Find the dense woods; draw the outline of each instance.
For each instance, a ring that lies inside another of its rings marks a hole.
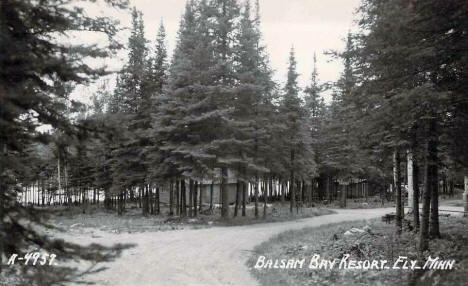
[[[363,0],[357,14],[359,31],[347,34],[345,51],[331,51],[327,55],[343,62],[343,71],[337,83],[320,83],[316,62],[308,87],[299,87],[294,48],[283,58],[289,62],[284,83],[274,82],[266,47],[262,42],[261,21],[258,2],[227,0],[187,0],[172,57],[168,58],[164,22],[157,28],[157,38],[151,41],[145,38],[142,13],[131,8],[132,22],[128,42],[123,45],[113,40],[119,26],[110,18],[87,18],[79,8],[70,8],[67,1],[28,1],[0,0],[0,92],[1,252],[6,256],[25,249],[32,236],[40,246],[47,240],[19,221],[24,217],[37,224],[43,223],[36,207],[54,205],[81,206],[84,213],[90,203],[124,216],[128,205],[137,205],[144,216],[157,215],[194,217],[201,213],[213,213],[219,204],[222,218],[246,216],[246,205],[253,203],[255,217],[266,216],[267,205],[274,201],[288,203],[292,214],[302,208],[338,200],[345,207],[347,198],[379,196],[380,200],[396,200],[396,229],[401,233],[404,217],[413,218],[414,229],[420,232],[420,251],[428,249],[428,239],[440,236],[438,220],[438,200],[440,193],[453,194],[454,186],[468,181],[468,66],[468,2],[427,0]],[[128,54],[126,63],[116,76],[115,87],[101,80],[89,106],[71,101],[68,96],[76,86],[108,74],[106,69],[88,67],[85,59],[111,57],[117,48],[124,48]],[[108,47],[60,44],[57,37],[67,37],[69,32],[85,30],[108,34]],[[106,0],[113,7],[128,9],[125,2]],[[410,215],[405,214],[406,192],[409,199]],[[332,100],[326,103],[323,97],[324,92],[332,93]],[[422,206],[420,222],[419,202]]]

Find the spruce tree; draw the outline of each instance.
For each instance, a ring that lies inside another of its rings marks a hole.
[[[236,95],[232,104],[235,110],[233,116],[237,125],[234,144],[238,150],[232,156],[237,156],[236,171],[236,176],[241,183],[238,183],[238,196],[240,196],[240,187],[244,188],[252,176],[254,177],[255,195],[255,215],[258,216],[258,189],[257,189],[259,174],[265,174],[273,171],[269,163],[274,151],[269,147],[272,137],[267,135],[272,133],[275,122],[274,109],[272,102],[272,95],[275,87],[271,77],[271,70],[268,64],[268,58],[265,51],[265,47],[261,44],[260,20],[258,16],[252,17],[250,1],[247,1],[243,8],[238,26],[238,32],[234,49],[235,72],[238,81],[235,87]]]
[[[46,141],[51,138],[37,130],[38,125],[49,124],[55,128],[70,132],[74,130],[61,111],[68,99],[61,83],[76,84],[85,83],[106,73],[105,69],[89,67],[83,59],[90,57],[97,58],[107,58],[118,45],[113,39],[117,30],[116,22],[106,17],[92,18],[66,1],[0,1],[0,157],[0,257],[4,256],[8,257],[14,253],[22,256],[33,247],[38,247],[65,259],[69,257],[102,261],[111,259],[113,255],[99,255],[102,248],[95,246],[86,249],[70,243],[51,239],[36,232],[37,228],[30,225],[44,225],[42,218],[34,209],[24,208],[17,200],[24,185],[18,185],[17,181],[22,181],[21,172],[23,168],[21,163],[27,154],[29,147],[38,142]],[[18,278],[22,285],[33,284],[39,275],[42,283],[49,285],[58,284],[72,278],[74,271],[66,267],[31,267],[25,266]],[[108,36],[110,45],[104,48],[83,44],[64,44],[56,39],[57,34],[67,36],[69,31],[87,31],[100,32]],[[120,8],[126,7],[124,1],[105,1],[112,6]]]
[[[206,20],[200,21],[201,17],[206,17],[209,8],[206,3],[199,4],[194,2],[187,2],[185,10],[178,33],[178,40],[169,71],[169,75],[167,89],[162,96],[158,112],[153,123],[153,128],[160,147],[162,161],[167,173],[182,179],[182,199],[185,195],[185,179],[199,180],[211,173],[216,157],[208,152],[210,148],[210,143],[217,135],[217,124],[225,121],[224,114],[217,110],[213,100],[214,94],[208,90],[212,80],[210,68],[214,63],[213,54]]]
[[[324,156],[324,151],[322,148],[323,139],[326,135],[324,129],[327,112],[324,100],[321,95],[322,87],[319,83],[318,77],[318,73],[316,65],[316,55],[314,52],[313,63],[313,71],[311,76],[310,85],[304,89],[304,97],[305,105],[304,107],[307,113],[308,123],[309,125],[312,143],[312,148],[315,154],[314,159],[317,165],[318,171],[323,166]],[[316,181],[313,175],[311,178],[311,188],[309,195],[309,204]]]
[[[157,132],[153,129],[155,120],[159,115],[161,103],[162,99],[167,82],[168,72],[166,42],[166,35],[164,26],[162,20],[161,22],[158,31],[152,56],[149,59],[148,64],[147,77],[145,81],[145,88],[150,98],[150,110],[147,111],[150,122],[149,128],[145,129],[146,145],[141,150],[148,162],[148,175],[149,181],[152,181],[159,185],[163,185],[172,180],[175,173],[164,164],[164,155],[160,148],[161,142]],[[158,199],[159,197],[159,186],[156,189]],[[155,202],[158,204],[157,209],[159,212],[159,199]],[[172,213],[172,199],[170,203],[171,215]],[[172,182],[170,187],[172,189]]]
[[[159,96],[163,92],[163,88],[167,81],[167,57],[166,38],[166,34],[164,24],[161,20],[161,22],[158,31],[152,56],[150,56],[147,62],[148,66],[146,70],[145,88],[151,97]]]
[[[151,65],[148,64],[148,58],[147,41],[144,34],[144,25],[141,12],[134,8],[132,9],[132,25],[131,34],[128,41],[128,51],[129,49],[128,61],[119,74],[119,86],[116,87],[116,97],[122,100],[119,111],[117,121],[119,121],[120,131],[117,135],[116,145],[112,153],[112,164],[113,179],[112,190],[119,198],[125,196],[127,190],[137,187],[141,190],[145,190],[145,206],[148,204],[149,196],[148,189],[149,179],[147,175],[148,163],[145,153],[140,151],[149,144],[147,134],[148,131],[151,126],[151,91],[148,84],[148,70]],[[143,213],[147,214],[147,208],[143,207]],[[119,207],[119,215],[122,211]]]
[[[365,112],[360,122],[376,148],[382,149],[410,148],[413,156],[425,164],[425,187],[423,199],[423,217],[421,225],[420,250],[428,250],[428,232],[434,237],[439,237],[438,214],[438,178],[441,155],[440,150],[451,149],[463,157],[464,152],[456,148],[457,140],[464,137],[450,133],[454,130],[464,126],[464,120],[460,120],[457,128],[452,123],[454,118],[462,118],[462,114],[466,114],[460,90],[466,81],[464,76],[459,72],[467,62],[461,60],[463,53],[455,52],[456,48],[466,44],[466,39],[460,36],[466,29],[464,25],[467,21],[458,13],[467,9],[466,2],[404,1],[386,2],[369,0],[364,2],[362,6],[363,16],[360,21],[361,27],[369,32],[360,33],[358,47],[356,52],[360,75],[362,82],[359,89],[363,105],[358,107]]]
[[[294,50],[292,47],[289,57],[289,64],[286,82],[280,108],[281,114],[285,123],[284,150],[286,151],[283,156],[287,159],[286,168],[289,173],[290,207],[290,211],[292,214],[294,207],[297,211],[297,195],[299,192],[296,188],[297,181],[302,179],[309,178],[316,168],[313,156],[312,144],[309,123],[306,119],[306,112],[301,99],[299,96],[298,75],[296,68],[297,63],[295,57]]]

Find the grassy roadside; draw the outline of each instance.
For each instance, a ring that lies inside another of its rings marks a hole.
[[[346,209],[367,209],[378,208],[395,207],[395,200],[382,200],[379,195],[366,198],[348,198],[346,202]],[[441,205],[458,206],[463,206],[463,202],[462,198],[463,190],[457,189],[456,190],[453,196],[441,195],[439,199]],[[339,200],[335,200],[326,204],[318,202],[314,202],[314,205],[318,207],[341,208],[341,203]],[[406,201],[406,198],[403,199]]]
[[[252,273],[259,281],[261,285],[269,286],[280,285],[409,285],[410,281],[416,282],[412,285],[443,285],[452,286],[465,285],[468,280],[468,220],[464,218],[441,218],[441,230],[443,238],[431,241],[431,251],[418,258],[416,249],[417,236],[410,232],[406,232],[400,236],[395,235],[393,224],[386,224],[377,220],[350,222],[285,232],[257,246],[247,264]],[[399,256],[405,256],[411,259],[418,259],[424,263],[429,256],[433,257],[437,256],[443,259],[456,259],[454,270],[434,270],[420,271],[397,269],[372,270],[354,269],[339,269],[337,265],[332,269],[309,269],[310,258],[315,254],[319,254],[323,259],[340,260],[344,254],[350,254],[350,259],[359,260],[387,260],[391,267]],[[261,255],[271,259],[297,259],[306,258],[303,268],[289,269],[255,269],[254,266]],[[349,235],[343,234],[352,228],[367,229],[363,232]],[[415,280],[416,273],[421,276]]]
[[[220,219],[219,215],[214,225],[227,226],[235,226],[255,224],[262,223],[269,223],[289,221],[298,219],[309,218],[324,215],[331,214],[335,212],[326,208],[318,207],[311,207],[309,208],[305,207],[298,210],[297,213],[295,209],[291,214],[288,205],[283,205],[276,203],[269,206],[267,210],[267,215],[263,218],[263,208],[259,208],[259,217],[255,219],[253,209],[247,210],[247,216],[245,217],[239,216],[235,218],[232,217],[227,220]]]
[[[127,209],[123,216],[117,216],[115,212],[110,212],[91,206],[84,215],[80,208],[54,208],[49,223],[63,229],[78,232],[82,229],[96,229],[107,232],[118,233],[123,233],[148,232],[206,228],[214,226],[237,226],[263,223],[280,222],[312,217],[334,213],[333,211],[319,207],[299,209],[298,213],[294,212],[290,214],[288,205],[282,205],[278,203],[268,205],[266,217],[263,217],[263,204],[259,209],[259,217],[255,219],[253,206],[249,205],[246,212],[247,217],[242,217],[240,209],[237,217],[233,217],[233,208],[231,207],[229,219],[221,219],[219,209],[214,209],[213,213],[204,212],[193,218],[188,217],[168,216],[168,208],[162,208],[161,215],[150,215],[146,217],[141,215],[141,210],[135,207]]]

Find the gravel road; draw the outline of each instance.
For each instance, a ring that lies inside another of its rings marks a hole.
[[[160,285],[164,286],[185,285],[191,286],[232,285],[258,285],[254,278],[250,276],[246,261],[255,246],[275,235],[284,231],[348,221],[376,218],[386,213],[393,212],[395,208],[381,208],[379,209],[336,210],[336,214],[327,215],[287,222],[259,224],[231,227],[216,227],[205,229],[161,232],[127,233],[116,234],[100,232],[93,232],[93,236],[86,234],[81,235],[76,234],[71,237],[74,241],[84,244],[93,242],[108,245],[115,243],[135,243],[135,247],[125,251],[119,259],[107,265],[108,269],[87,278],[95,282],[99,286],[153,286]],[[460,210],[455,207],[443,207],[443,209]]]

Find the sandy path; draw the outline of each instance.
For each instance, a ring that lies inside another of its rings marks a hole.
[[[207,229],[160,232],[153,232],[125,234],[94,233],[103,237],[93,238],[89,235],[74,235],[72,240],[85,244],[93,242],[108,245],[115,243],[135,243],[136,247],[126,250],[120,258],[106,266],[110,268],[87,278],[96,282],[97,286],[146,286],[165,285],[172,286],[177,285],[202,286],[217,285],[259,285],[250,275],[245,263],[254,247],[274,235],[289,230],[340,222],[375,218],[395,210],[392,208],[379,209],[337,210],[336,214],[328,215],[288,222],[260,224],[234,227],[215,227]],[[460,209],[452,207],[444,207],[444,209]]]

